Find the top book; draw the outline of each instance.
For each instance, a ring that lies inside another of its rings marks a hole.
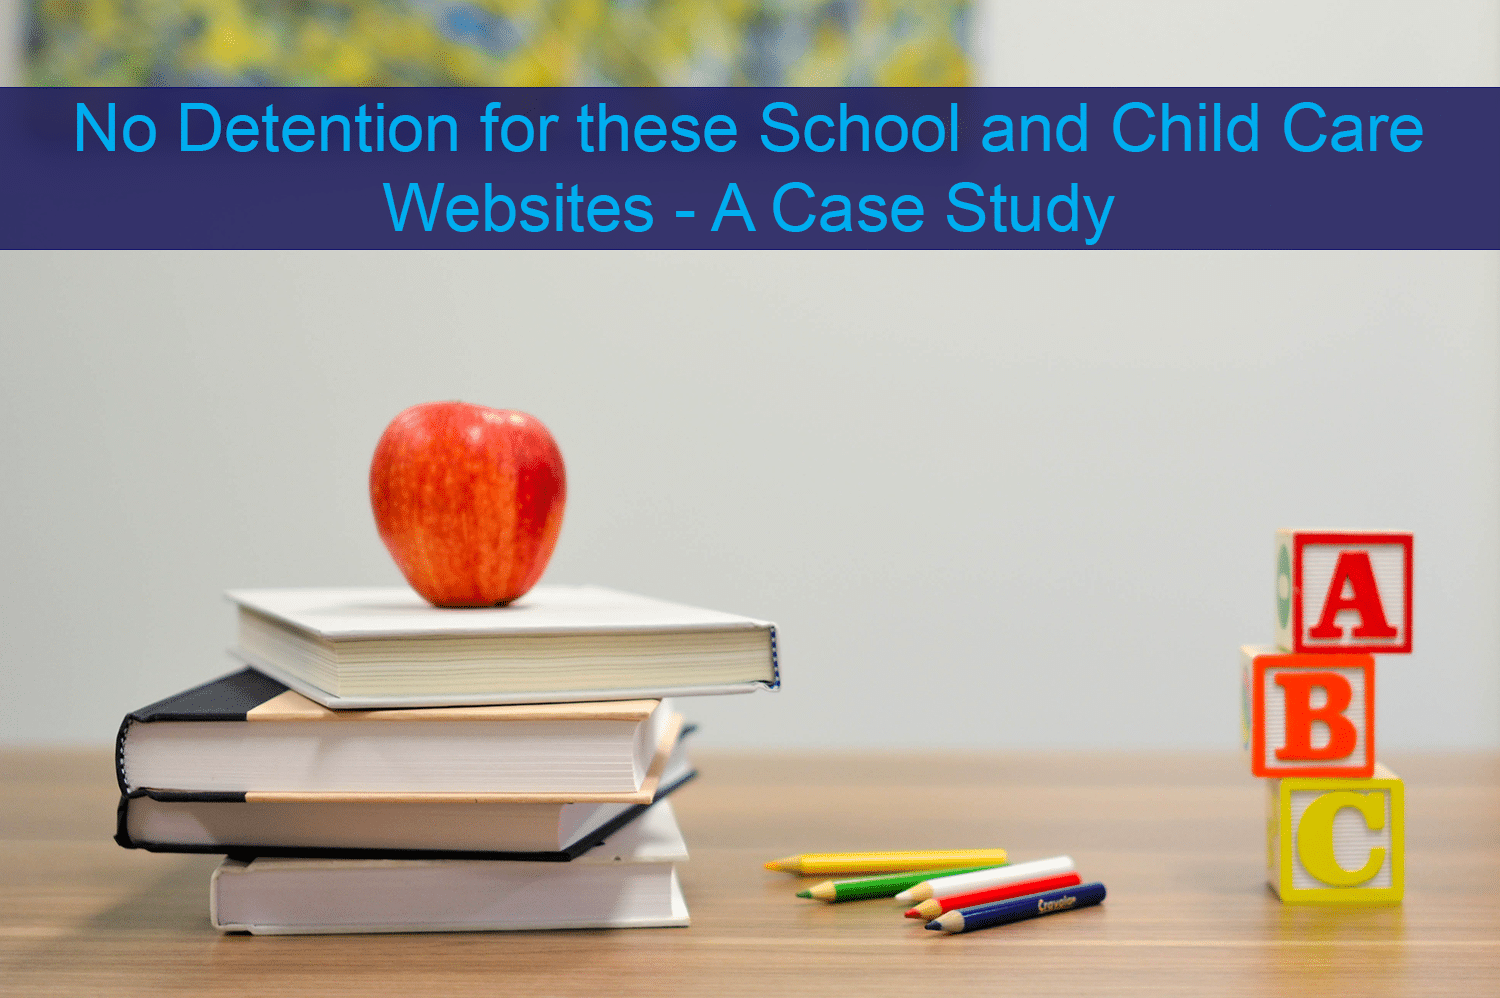
[[[509,605],[474,609],[434,608],[409,588],[234,590],[226,595],[239,606],[239,639],[230,653],[317,702],[334,709],[355,709],[627,699],[744,692],[780,686],[775,627],[769,622],[642,597],[593,586],[539,586]]]

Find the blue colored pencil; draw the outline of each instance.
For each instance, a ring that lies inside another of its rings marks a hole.
[[[950,911],[925,925],[926,929],[952,933],[967,932],[1055,913],[1098,904],[1106,897],[1105,887],[1100,881]]]

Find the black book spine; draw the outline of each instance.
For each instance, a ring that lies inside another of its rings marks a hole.
[[[122,795],[121,807],[124,807],[124,796],[130,792],[126,784],[124,767],[125,745],[127,732],[134,719],[133,715],[127,713],[118,730],[115,748],[115,767],[117,782]]]
[[[128,809],[129,795],[122,794],[117,806],[116,825],[114,840],[119,846],[129,849],[138,847],[131,839],[128,832]]]
[[[249,710],[286,691],[286,686],[249,668],[245,668],[126,714],[117,733],[115,756],[116,779],[122,795],[131,794],[125,771],[127,735],[132,724],[171,721],[245,721]]]
[[[244,792],[208,792],[194,793],[155,791],[144,789],[136,789],[128,792],[123,792],[117,805],[115,841],[119,846],[129,849],[142,849],[155,852],[222,852],[222,848],[214,847],[199,848],[175,846],[171,844],[138,842],[130,836],[128,824],[131,803],[139,798],[146,797],[160,801],[205,801],[239,803],[245,800]]]

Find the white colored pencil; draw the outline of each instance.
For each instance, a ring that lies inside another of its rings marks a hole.
[[[1028,880],[1074,872],[1075,866],[1071,857],[1064,855],[1051,858],[1015,864],[923,881],[895,896],[897,901],[915,903],[934,898],[942,899],[980,890]]]

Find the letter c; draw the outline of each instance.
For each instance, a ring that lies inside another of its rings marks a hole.
[[[807,148],[815,152],[825,152],[833,147],[834,141],[832,137],[822,144],[816,144],[811,135],[811,129],[815,123],[822,122],[826,124],[828,128],[833,129],[834,123],[831,118],[825,115],[815,115],[809,118],[804,128],[804,143]]]
[[[1129,144],[1124,138],[1121,131],[1121,121],[1126,111],[1133,109],[1143,110],[1148,118],[1155,118],[1155,113],[1149,106],[1139,102],[1130,102],[1120,107],[1114,116],[1113,129],[1115,141],[1122,149],[1132,152],[1139,152],[1144,151],[1151,147],[1157,137],[1153,134],[1148,136],[1141,144]]]
[[[1296,835],[1297,854],[1303,865],[1317,880],[1334,887],[1353,887],[1372,879],[1385,864],[1386,850],[1383,846],[1371,849],[1366,864],[1360,870],[1350,871],[1339,866],[1333,848],[1333,822],[1337,812],[1346,807],[1357,808],[1364,816],[1366,825],[1372,832],[1385,828],[1385,792],[1358,793],[1353,791],[1331,791],[1318,796],[1305,810],[1299,823]]]
[[[781,213],[781,204],[783,196],[790,190],[801,190],[810,198],[814,197],[814,192],[807,184],[799,182],[790,182],[781,186],[776,192],[773,203],[773,212],[776,222],[784,231],[799,232],[806,230],[813,224],[814,216],[810,211],[805,220],[799,225],[791,225],[786,222]]]
[[[1293,106],[1288,112],[1284,120],[1284,131],[1287,142],[1294,149],[1301,152],[1310,152],[1315,151],[1324,145],[1327,140],[1327,135],[1320,135],[1316,143],[1309,145],[1299,143],[1292,134],[1292,122],[1296,114],[1303,110],[1312,110],[1320,118],[1325,117],[1324,109],[1314,102],[1302,102]]]

